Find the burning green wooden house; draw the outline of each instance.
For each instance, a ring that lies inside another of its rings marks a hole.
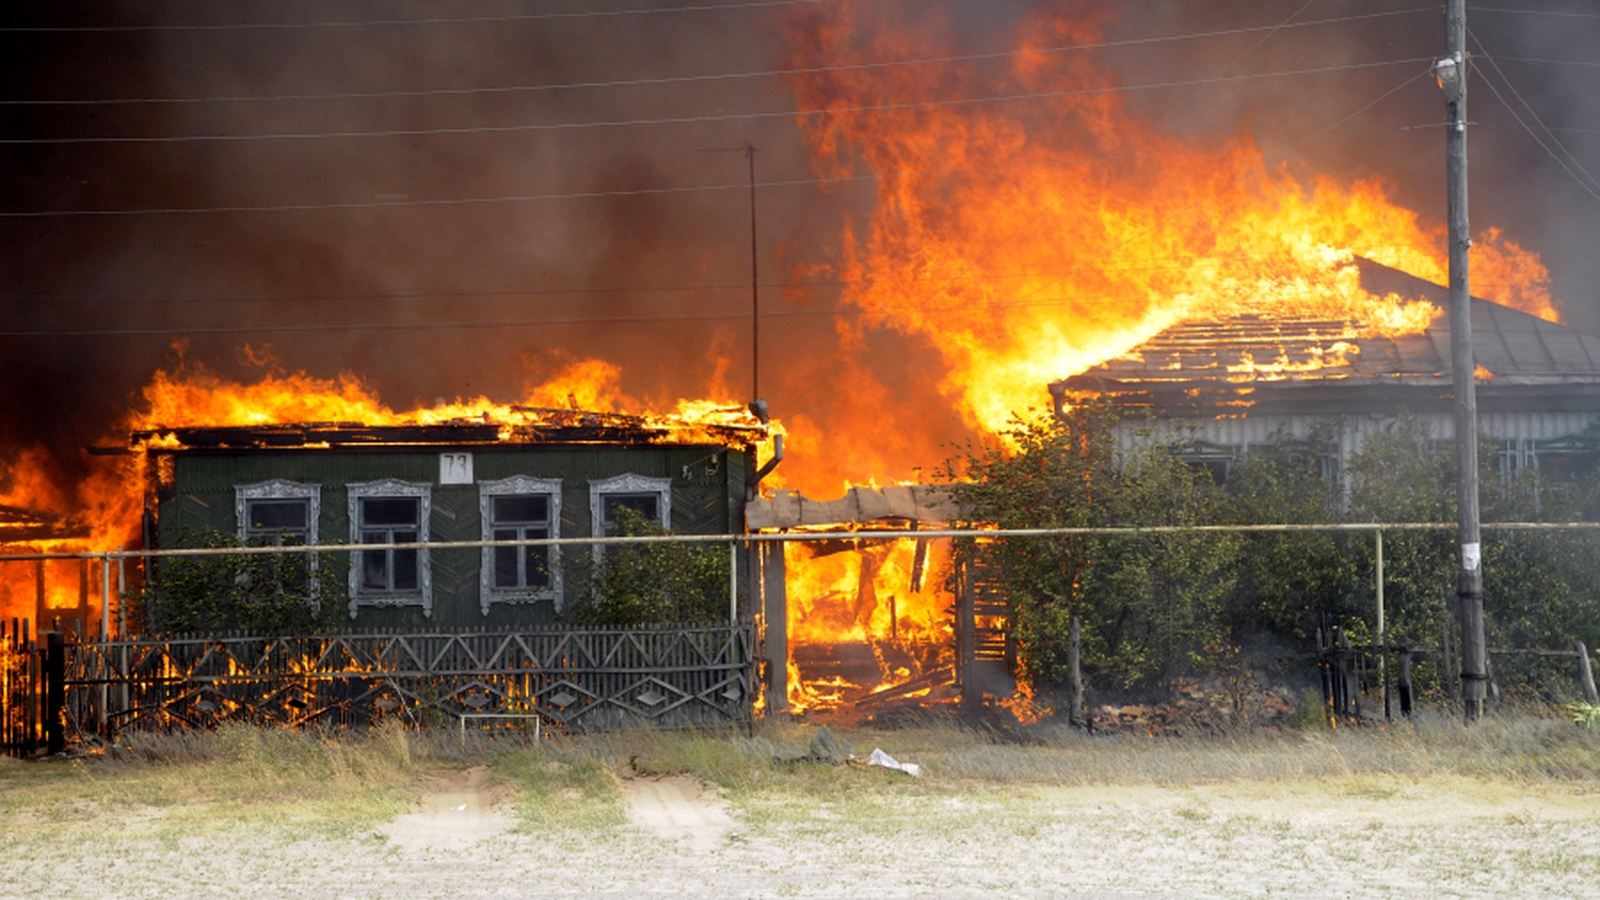
[[[742,533],[744,503],[757,476],[756,448],[770,437],[767,425],[740,408],[721,410],[701,420],[514,407],[508,420],[388,425],[329,423],[161,429],[134,433],[133,446],[147,458],[146,547],[193,547],[220,533],[250,545],[363,544],[425,545],[324,554],[311,564],[340,566],[340,596],[354,628],[433,629],[518,628],[552,623],[573,599],[573,580],[563,576],[583,554],[595,559],[600,550],[584,546],[426,547],[431,543],[578,538],[611,534],[624,508],[678,534]]]

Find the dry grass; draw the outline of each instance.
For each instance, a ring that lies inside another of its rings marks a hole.
[[[215,732],[131,737],[105,758],[0,765],[0,849],[23,863],[19,878],[81,896],[198,896],[248,892],[260,896],[477,896],[493,892],[450,875],[459,866],[397,849],[377,827],[405,810],[444,773],[486,763],[522,823],[518,831],[466,852],[472,865],[494,867],[507,890],[563,880],[569,892],[633,897],[663,876],[689,894],[836,896],[1054,895],[1068,878],[1081,889],[1221,897],[1289,894],[1502,896],[1524,889],[1546,896],[1583,896],[1600,862],[1600,737],[1552,714],[1499,716],[1470,729],[1441,717],[1382,729],[1251,733],[1183,738],[1095,736],[1049,727],[1007,731],[939,724],[899,729],[841,729],[836,737],[863,759],[875,747],[925,767],[925,778],[802,759],[827,748],[820,725],[765,722],[754,734],[650,731],[526,740],[380,729],[356,736],[235,728]],[[708,858],[694,858],[626,827],[617,777],[686,773],[716,784],[736,818],[735,832]],[[109,866],[131,875],[102,887],[94,873]],[[915,847],[959,848],[930,863]]]
[[[1319,731],[1241,731],[1228,734],[1178,737],[1087,734],[1062,726],[1007,730],[940,724],[890,730],[841,729],[836,736],[863,760],[875,746],[923,766],[929,777],[913,783],[912,789],[962,788],[976,784],[1032,786],[1145,785],[1180,786],[1235,781],[1324,780],[1363,776],[1496,778],[1527,782],[1584,783],[1600,772],[1600,733],[1579,728],[1556,714],[1519,714],[1490,718],[1470,728],[1451,718],[1426,715],[1387,726]],[[540,751],[565,760],[593,759],[617,770],[695,774],[734,792],[834,792],[862,781],[850,768],[804,761],[825,726],[768,722],[749,738],[732,734],[642,731],[560,739]],[[898,779],[893,790],[908,789]]]

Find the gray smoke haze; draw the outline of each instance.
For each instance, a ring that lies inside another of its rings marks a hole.
[[[269,347],[285,367],[327,376],[349,370],[370,381],[393,407],[482,393],[503,401],[568,358],[598,356],[623,366],[627,392],[656,399],[704,392],[715,347],[731,356],[734,389],[749,393],[749,242],[745,160],[729,148],[755,143],[759,181],[786,182],[814,177],[793,118],[710,120],[705,117],[791,110],[795,101],[776,76],[666,84],[405,97],[395,92],[571,84],[774,70],[782,57],[781,9],[400,26],[87,32],[7,31],[0,35],[1,100],[385,94],[380,98],[0,107],[0,138],[405,131],[685,117],[703,121],[668,125],[364,137],[122,144],[0,145],[0,212],[361,204],[595,193],[587,198],[304,211],[0,218],[0,304],[7,332],[112,332],[0,338],[0,457],[36,443],[58,448],[68,471],[182,342],[184,356],[236,377],[252,377],[242,349]],[[838,285],[780,286],[788,280],[824,281],[847,221],[870,213],[873,184],[763,186],[758,199],[764,310],[762,390],[779,416],[803,410],[822,427],[893,407],[900,427],[952,442],[965,431],[934,389],[940,373],[921,336],[884,333],[844,364],[830,317]],[[1441,100],[1423,78],[1317,140],[1305,142],[1426,66],[1420,64],[1134,93],[1131,100],[1170,129],[1199,137],[1250,129],[1270,155],[1304,174],[1379,178],[1428,220],[1443,214]],[[1473,84],[1473,223],[1498,226],[1545,257],[1568,322],[1600,332],[1600,255],[1590,250],[1600,207],[1518,127],[1480,80]],[[1412,15],[1105,52],[1101,57],[1131,84],[1439,55],[1443,17],[1432,9]],[[378,2],[66,5],[4,14],[7,27],[380,21],[421,12]],[[1266,0],[1105,1],[1111,39],[1276,25],[1300,5]],[[1580,60],[1600,42],[1600,20],[1481,12],[1473,28],[1493,56]],[[1012,47],[1017,24],[1047,5],[1043,0],[907,0],[906,16],[948,16],[952,43],[927,55],[994,52]],[[1600,128],[1593,68],[1505,61],[1501,67],[1551,128]],[[440,18],[599,10],[600,4],[430,4],[426,14]],[[1318,0],[1298,20],[1340,18],[1394,8],[1376,0]],[[1589,170],[1600,173],[1593,134],[1558,133]],[[661,189],[731,184],[737,189],[654,194]]]

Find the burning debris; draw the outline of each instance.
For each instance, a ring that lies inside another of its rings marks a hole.
[[[13,544],[31,544],[85,539],[89,534],[87,527],[57,514],[0,505],[0,547]]]

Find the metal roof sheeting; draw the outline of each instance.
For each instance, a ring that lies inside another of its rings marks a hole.
[[[1446,409],[1451,402],[1450,321],[1447,310],[1421,332],[1390,338],[1361,321],[1240,315],[1220,320],[1187,322],[1174,326],[1118,357],[1049,386],[1056,397],[1098,395],[1124,409],[1145,409],[1166,416],[1211,416],[1280,413],[1331,415]],[[1471,302],[1477,366],[1489,373],[1478,382],[1479,406],[1485,412],[1600,412],[1600,338],[1476,297]],[[1366,260],[1357,260],[1367,291],[1425,300],[1447,309],[1446,289]]]
[[[850,487],[841,498],[831,501],[811,500],[794,491],[778,490],[769,498],[757,498],[746,503],[746,528],[752,531],[770,529],[861,524],[889,519],[898,519],[919,522],[950,522],[959,517],[947,488],[937,485],[891,485],[883,488]]]

